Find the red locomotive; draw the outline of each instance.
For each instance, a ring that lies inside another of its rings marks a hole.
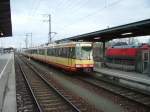
[[[149,66],[150,56],[150,46],[147,44],[143,44],[135,46],[136,45],[130,45],[124,44],[126,45],[118,45],[120,46],[116,45],[111,47],[106,50],[106,55],[105,53],[106,57],[105,61],[106,66],[113,68],[116,68],[130,71],[133,70],[140,72],[144,72],[145,69]],[[148,63],[145,63],[146,62]]]

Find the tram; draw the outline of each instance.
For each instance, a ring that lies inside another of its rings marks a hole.
[[[93,67],[94,63],[92,53],[92,43],[90,42],[68,42],[70,43],[54,44],[49,45],[46,47],[34,48],[30,49],[26,49],[23,54],[26,56],[27,56],[36,60],[42,61],[42,62],[59,67],[68,71],[74,72],[76,71],[80,71],[89,72],[93,71]]]

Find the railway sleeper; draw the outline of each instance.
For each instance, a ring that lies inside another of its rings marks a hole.
[[[51,98],[50,96],[45,96],[41,97],[37,97],[38,100],[47,100]],[[53,98],[55,97],[52,98],[55,99],[57,97]]]
[[[41,103],[54,103],[58,102],[58,99],[55,99],[51,100],[53,99],[49,99],[47,100],[42,100]]]

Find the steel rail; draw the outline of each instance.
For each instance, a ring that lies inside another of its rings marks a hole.
[[[30,63],[23,61],[25,60],[22,60],[31,70],[37,74],[37,76],[38,76],[51,88],[60,96],[61,96],[61,98],[65,100],[72,108],[73,106],[73,109],[77,112],[81,112],[80,109],[79,109],[72,103],[66,98],[64,97],[66,96],[64,96],[51,84],[43,77],[42,77],[40,73],[30,65],[28,64]]]
[[[84,78],[78,77],[79,80],[81,80],[95,87],[100,88],[110,92],[114,94],[118,95],[124,98],[127,98],[128,100],[138,103],[138,104],[142,104],[144,106],[148,108],[150,108],[150,104],[149,105],[142,103],[143,102],[137,101],[136,99],[129,97],[128,96],[127,97],[125,93],[122,92],[122,94],[121,93],[119,94],[119,91],[117,90],[115,91],[115,90],[112,90],[106,87],[102,87],[102,86],[100,86],[100,81],[99,84],[95,83],[95,81],[94,80],[96,80],[99,81],[98,79],[94,79],[93,81],[90,81],[82,78]],[[118,85],[113,85],[113,86],[118,86],[118,88],[120,88],[123,89],[123,87],[122,87],[121,86],[119,87]],[[110,83],[108,82],[103,81],[103,83],[109,83],[110,86]],[[124,88],[125,91],[127,90],[128,91],[130,90],[126,88]],[[140,92],[139,94],[141,94]],[[133,92],[133,91],[130,91]],[[136,92],[134,91],[134,92]],[[112,84],[112,83],[111,83]],[[126,90],[125,89],[126,89]],[[120,92],[121,92],[121,91]],[[147,95],[146,95],[147,96]]]
[[[31,93],[33,97],[34,101],[36,104],[38,108],[39,112],[43,112],[43,110],[42,110],[40,105],[37,100],[31,87],[25,74],[19,62],[18,64],[20,69],[25,80],[27,84],[27,86],[28,86]]]

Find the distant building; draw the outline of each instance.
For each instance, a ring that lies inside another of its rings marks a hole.
[[[9,53],[14,51],[14,48],[12,47],[8,47],[10,48],[3,48],[3,52],[5,53]]]
[[[3,53],[3,48],[0,48],[0,53]]]

